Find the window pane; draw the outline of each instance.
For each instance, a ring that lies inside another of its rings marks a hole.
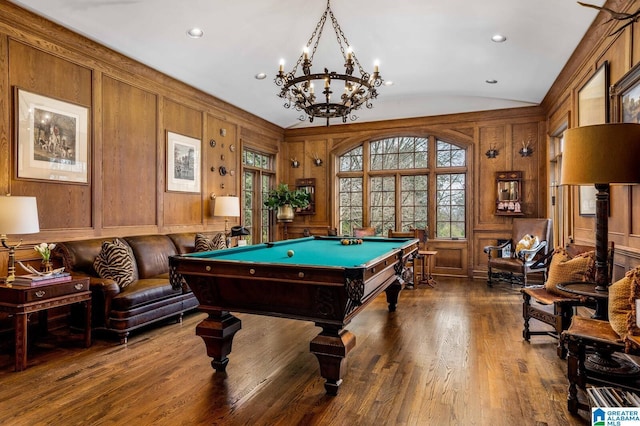
[[[383,155],[375,154],[376,155],[371,155],[371,169],[374,170],[379,170],[383,168],[383,160],[384,156]]]
[[[422,175],[415,176],[401,176],[401,198],[402,202],[401,217],[401,230],[407,230],[413,228],[417,229],[426,227],[428,213],[427,208],[428,202],[427,195],[427,191],[416,191],[415,187],[423,187],[426,189],[428,176]]]
[[[362,221],[362,178],[358,177],[356,178],[339,178],[339,185],[340,191],[338,195],[339,203],[338,209],[339,213],[339,229],[340,235],[350,235],[352,231],[353,227],[359,227],[363,226]]]
[[[341,156],[340,159],[340,171],[362,171],[362,160],[363,150],[362,146],[359,146]]]
[[[339,158],[340,171],[338,176],[340,228],[347,234],[355,224],[375,227],[378,234],[386,234],[387,230],[399,227],[405,231],[411,228],[424,229],[432,221],[435,236],[442,238],[464,238],[466,222],[466,173],[459,171],[466,166],[466,149],[452,143],[435,140],[435,158],[433,162],[437,167],[438,173],[434,170],[429,170],[429,147],[434,138],[426,137],[400,136],[371,141],[367,144],[355,148]],[[364,205],[363,185],[365,178],[368,185],[368,205]],[[435,179],[435,195],[429,192],[429,176]],[[429,218],[429,199],[435,201],[436,205],[432,212],[435,217]],[[362,163],[364,149],[369,149],[369,160],[367,165]],[[369,211],[368,223],[362,223],[364,211]],[[358,178],[353,178],[353,171],[363,173]],[[340,176],[341,171],[350,172],[349,176]],[[453,173],[446,168],[456,168]],[[422,174],[416,175],[418,168]],[[396,201],[400,202],[400,206],[396,206]],[[342,196],[343,192],[350,197]],[[375,170],[375,175],[369,174]]]
[[[465,219],[466,215],[465,196],[465,174],[438,174],[436,178],[437,186],[436,232],[438,238],[465,238]]]
[[[437,167],[461,167],[466,165],[466,155],[465,150],[455,145],[445,142],[437,140],[437,151],[436,155]]]

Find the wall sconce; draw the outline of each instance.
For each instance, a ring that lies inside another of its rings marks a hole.
[[[323,162],[321,158],[320,159],[317,153],[314,153],[313,156],[313,161],[314,165],[318,167],[322,166]]]
[[[491,145],[489,150],[487,151],[486,151],[485,155],[490,159],[496,158],[499,154],[499,150],[496,149],[495,145]]]
[[[292,158],[291,161],[291,167],[294,168],[298,168],[300,165],[299,161],[296,160],[298,159]]]
[[[522,143],[522,148],[518,151],[522,157],[528,157],[532,155],[533,153],[533,148],[530,147],[528,142],[526,145],[524,141]]]

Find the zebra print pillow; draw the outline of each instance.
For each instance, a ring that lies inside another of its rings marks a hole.
[[[118,284],[120,288],[124,288],[133,282],[134,278],[133,260],[133,256],[128,246],[120,240],[116,239],[112,242],[107,241],[103,242],[101,251],[95,260],[93,266],[100,277],[104,279],[112,279]]]
[[[204,234],[197,233],[195,239],[195,252],[207,251],[211,251],[223,249],[227,249],[226,242],[226,237],[224,233],[220,232],[215,235],[212,239],[208,239]]]

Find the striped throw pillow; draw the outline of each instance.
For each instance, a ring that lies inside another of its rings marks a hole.
[[[118,284],[120,288],[125,288],[134,281],[133,255],[127,245],[116,238],[113,242],[107,241],[103,242],[101,251],[94,261],[94,268],[100,277],[104,279],[112,279]]]
[[[215,235],[211,240],[206,235],[198,233],[195,238],[195,251],[197,252],[218,250],[227,248],[226,243],[226,237],[224,233],[220,232]]]

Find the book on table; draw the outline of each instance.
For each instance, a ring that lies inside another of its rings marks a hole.
[[[613,387],[590,387],[586,389],[592,407],[640,407],[640,396],[633,392]]]
[[[11,283],[15,286],[36,286],[56,283],[70,281],[72,278],[70,272],[62,272],[57,274],[45,275],[40,275],[32,274],[16,276],[14,281]]]

